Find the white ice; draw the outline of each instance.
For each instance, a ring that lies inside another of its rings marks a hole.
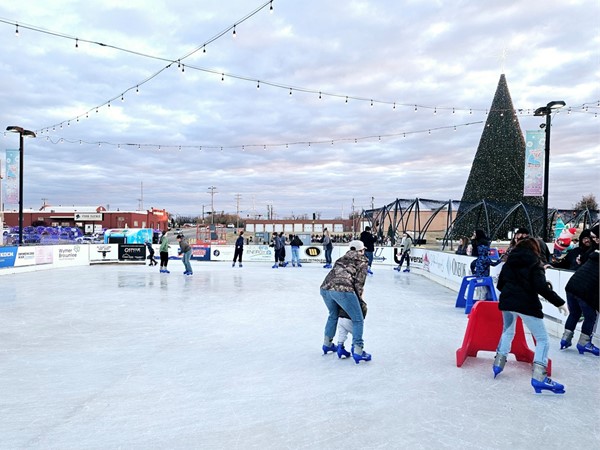
[[[454,308],[456,293],[414,273],[398,273],[390,268],[379,269],[366,281],[365,298],[369,308],[365,323],[365,349],[373,355],[372,362],[357,364],[320,351],[327,313],[318,289],[327,271],[318,265],[272,269],[270,263],[251,263],[233,269],[229,263],[193,262],[194,277],[184,277],[181,261],[170,261],[168,275],[144,265],[103,265],[0,276],[0,449],[381,449],[599,449],[600,398],[599,379],[600,358],[571,349],[560,351],[558,339],[551,337],[552,377],[566,386],[566,395],[536,395],[530,385],[530,365],[510,359],[504,372],[495,380],[491,370],[493,353],[481,352],[458,369],[454,352],[461,346],[467,321],[464,309]]]

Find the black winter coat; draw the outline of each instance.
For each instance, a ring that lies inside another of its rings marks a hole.
[[[539,318],[543,318],[542,305],[537,295],[540,295],[556,306],[562,306],[565,302],[558,294],[551,289],[546,280],[544,270],[537,255],[527,248],[517,247],[512,250],[499,275],[497,286],[501,292],[499,302],[499,309],[503,311],[512,311]]]
[[[586,262],[574,273],[565,286],[565,290],[580,298],[592,307],[597,311],[599,310],[599,294],[600,290],[599,283],[599,253],[596,251],[590,254]]]

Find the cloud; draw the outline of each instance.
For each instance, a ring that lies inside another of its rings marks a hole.
[[[229,32],[202,49],[202,45],[263,3],[235,0],[228,2],[155,1],[149,9],[146,2],[104,2],[100,4],[50,0],[42,6],[30,0],[0,5],[0,31],[6,37],[0,72],[7,88],[0,92],[0,104],[4,126],[17,125],[42,132],[25,143],[25,204],[38,209],[45,197],[50,204],[109,204],[112,208],[137,209],[143,183],[145,204],[180,214],[197,215],[210,201],[209,186],[218,186],[214,208],[234,212],[238,193],[242,211],[264,214],[269,203],[279,217],[320,211],[323,217],[333,217],[359,208],[387,204],[398,198],[460,199],[493,97],[503,67],[515,108],[524,109],[519,119],[522,130],[537,129],[541,119],[532,116],[533,110],[551,100],[565,99],[569,108],[553,118],[549,205],[565,209],[590,192],[599,196],[597,177],[599,147],[597,70],[598,44],[596,20],[599,7],[588,2],[480,2],[352,1],[345,4],[308,0],[301,2],[273,1],[273,15],[267,8],[236,26],[236,38]],[[14,37],[14,21],[160,58],[176,59],[199,49],[183,61],[185,72],[175,64],[144,83],[169,63],[81,41],[76,49],[74,41],[21,28],[19,38]],[[13,134],[3,137],[4,149],[19,146]],[[63,122],[63,128],[45,129]]]

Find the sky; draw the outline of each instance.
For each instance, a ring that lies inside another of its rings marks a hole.
[[[353,211],[384,206],[398,198],[413,199],[460,200],[500,76],[504,72],[522,131],[537,130],[544,119],[532,116],[535,109],[557,99],[566,101],[566,107],[552,117],[549,198],[550,208],[570,208],[586,194],[600,195],[598,177],[600,137],[599,29],[600,5],[599,1],[524,1],[310,0],[227,0],[117,1],[24,0],[0,3],[0,43],[4,52],[0,65],[0,127],[17,126],[36,132],[37,138],[24,140],[24,207],[102,205],[112,210],[165,209],[174,215],[197,216],[212,209],[252,217],[272,209],[275,219],[317,213],[323,218],[347,217]],[[18,134],[3,133],[2,150],[19,148]],[[4,204],[6,210],[16,210],[18,205]],[[2,154],[2,175],[6,164]]]

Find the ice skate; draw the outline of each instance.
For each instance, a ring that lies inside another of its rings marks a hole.
[[[393,268],[393,270],[400,272],[401,268],[401,266],[396,266],[398,267]]]
[[[337,346],[333,343],[332,343],[328,346],[324,344],[322,347],[324,354],[326,354],[329,352],[337,352]]]
[[[560,344],[560,350],[565,349],[571,346],[572,344],[572,339],[574,332],[570,330],[565,330],[561,339]]]
[[[235,267],[235,262],[233,262],[232,265],[232,267]]]
[[[373,275],[373,273],[370,267],[367,269],[367,273],[371,275]]]
[[[410,270],[409,268],[405,268],[407,269],[403,270],[403,272],[407,273],[411,271]]]
[[[364,351],[363,351],[362,347],[352,347],[351,352],[353,358],[356,364],[359,364],[360,361],[370,361],[371,359],[371,354],[369,354]]]
[[[494,378],[496,378],[498,374],[500,374],[503,370],[507,360],[507,356],[503,355],[497,353],[494,360],[493,366]]]
[[[348,358],[351,356],[350,352],[349,352],[345,349],[343,344],[338,344],[337,347],[337,355],[340,359],[343,357]]]
[[[299,262],[297,265],[298,267],[302,267],[302,266]]]
[[[239,263],[239,268],[242,268],[243,267],[242,263]]]
[[[591,336],[581,333],[579,340],[576,347],[581,355],[587,352],[591,353],[596,356],[600,356],[600,352],[598,348],[594,346],[591,340]]]
[[[565,392],[564,385],[553,381],[547,376],[547,372],[546,367],[537,363],[533,363],[533,371],[532,375],[531,384],[534,389],[536,393],[542,393],[543,390],[548,390],[556,394],[564,394]]]
[[[279,267],[277,263],[272,266],[273,269],[277,269]]]

